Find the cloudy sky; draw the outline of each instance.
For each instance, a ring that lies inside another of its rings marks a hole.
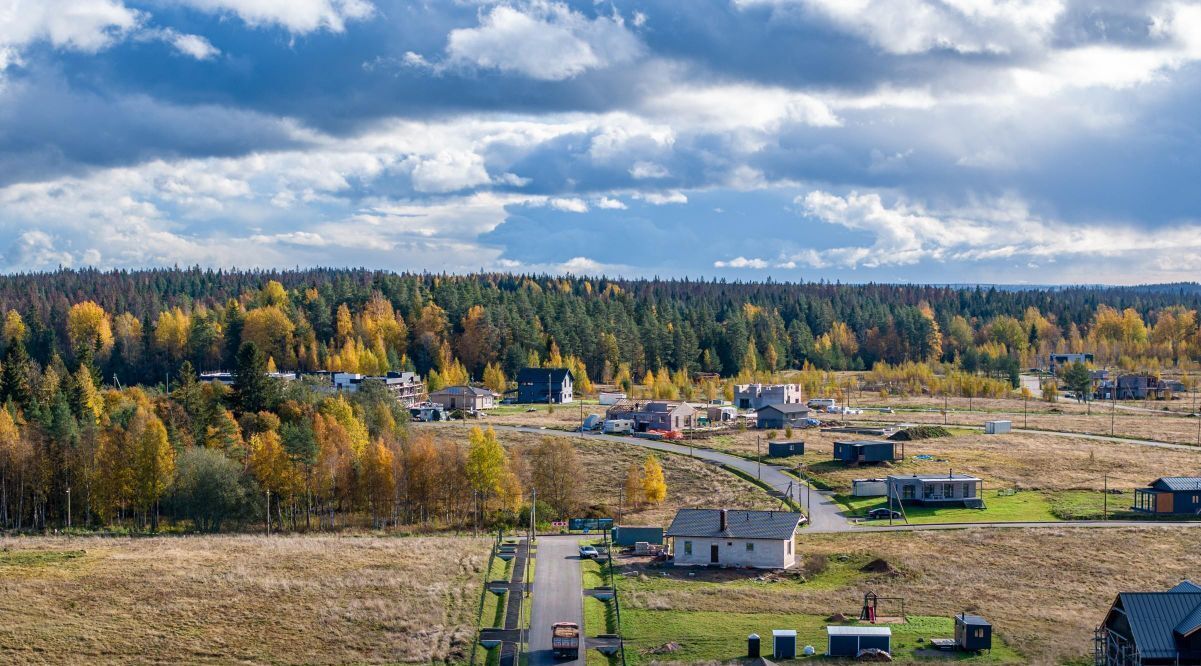
[[[691,0],[554,2],[539,0],[0,0],[0,272],[41,270],[64,266],[137,267],[175,264],[240,267],[342,265],[392,269],[544,271],[633,276],[699,276],[741,279],[1030,283],[1198,280],[1201,255],[1201,3],[1176,0]]]

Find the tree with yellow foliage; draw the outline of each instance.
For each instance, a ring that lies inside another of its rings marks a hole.
[[[163,353],[173,362],[177,362],[184,357],[188,349],[189,333],[191,329],[191,317],[177,307],[170,310],[161,312],[154,326],[154,339],[156,349]],[[126,326],[128,322],[121,322],[122,326]]]
[[[623,490],[623,496],[625,500],[632,508],[636,508],[642,504],[644,499],[643,480],[643,466],[637,463],[633,463],[628,467]]]
[[[101,306],[91,300],[74,304],[68,312],[67,321],[68,339],[75,353],[99,359],[107,357],[113,346],[114,339],[109,315]]]
[[[158,512],[159,502],[169,488],[175,469],[175,452],[169,442],[166,429],[162,421],[152,414],[146,414],[144,408],[138,407],[139,414],[144,420],[133,442],[133,495],[136,507],[142,512],[144,526],[149,512],[153,509],[152,529],[158,529]]]
[[[508,385],[507,379],[501,367],[497,364],[493,363],[489,363],[485,368],[483,375],[483,380],[484,386],[499,394],[504,394],[507,389]]]
[[[656,456],[649,453],[643,464],[642,485],[643,497],[648,504],[659,504],[663,502],[666,496],[667,488],[663,470]]]

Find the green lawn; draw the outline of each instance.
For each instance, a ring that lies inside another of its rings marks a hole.
[[[959,507],[936,508],[914,505],[904,508],[909,522],[921,524],[938,523],[1021,522],[1051,522],[1061,520],[1052,510],[1052,503],[1047,494],[1034,491],[1022,491],[1009,495],[998,495],[1012,491],[1006,490],[984,490],[985,509],[975,509]],[[856,497],[848,495],[835,495],[836,501],[847,507],[849,516],[863,516],[872,509],[888,507],[887,499],[880,497]],[[887,520],[867,521],[867,524],[887,524]]]
[[[664,660],[686,663],[704,661],[731,660],[745,655],[747,635],[755,633],[761,637],[764,656],[771,657],[771,633],[773,629],[795,629],[798,633],[798,653],[805,645],[813,645],[820,659],[826,648],[825,619],[821,616],[793,614],[753,614],[718,612],[693,612],[638,610],[623,611],[623,621],[627,643],[627,662],[633,664]],[[953,618],[911,616],[905,624],[891,625],[893,633],[892,644],[894,660],[904,663],[929,660],[915,655],[915,650],[925,647],[930,638],[953,638]],[[1024,659],[994,635],[992,652],[978,655],[956,654],[947,655],[962,661],[977,663],[1024,663]],[[680,649],[674,653],[658,655],[648,652],[673,641],[680,645]]]

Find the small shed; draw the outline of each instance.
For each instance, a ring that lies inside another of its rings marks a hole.
[[[805,446],[803,441],[770,441],[768,444],[768,450],[769,457],[786,457],[796,455],[803,455],[805,451]]]
[[[1008,420],[994,420],[984,422],[984,434],[1002,434],[1011,432],[1012,428],[1012,422]]]
[[[804,405],[791,403],[789,404],[773,404],[760,407],[756,412],[756,424],[759,429],[782,429],[789,426],[796,427],[803,427],[811,409]]]
[[[890,441],[834,441],[833,458],[847,464],[862,463],[877,463],[895,460],[895,451],[894,442]]]
[[[886,626],[840,626],[832,625],[827,627],[828,643],[827,656],[856,658],[861,650],[876,649],[891,653],[891,629]]]
[[[992,628],[990,623],[981,616],[964,613],[955,616],[955,641],[959,649],[967,651],[991,650],[991,638]]]
[[[620,525],[613,528],[611,536],[614,545],[621,546],[633,546],[638,542],[645,542],[656,545],[663,545],[664,528],[649,526],[632,526]]]
[[[797,634],[796,630],[777,629],[773,631],[773,655],[775,659],[796,659],[796,652]]]
[[[853,490],[852,495],[856,497],[884,497],[887,493],[887,483],[886,479],[880,478],[871,478],[869,479],[854,479],[852,483]]]

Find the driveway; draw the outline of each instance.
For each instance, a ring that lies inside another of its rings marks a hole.
[[[534,666],[542,664],[549,665],[584,664],[583,649],[578,660],[554,660],[551,642],[551,624],[558,622],[575,622],[581,626],[581,646],[585,641],[587,630],[583,621],[583,606],[582,573],[578,553],[578,536],[541,536],[536,541],[536,566],[534,576],[529,636],[529,648],[528,663]]]

